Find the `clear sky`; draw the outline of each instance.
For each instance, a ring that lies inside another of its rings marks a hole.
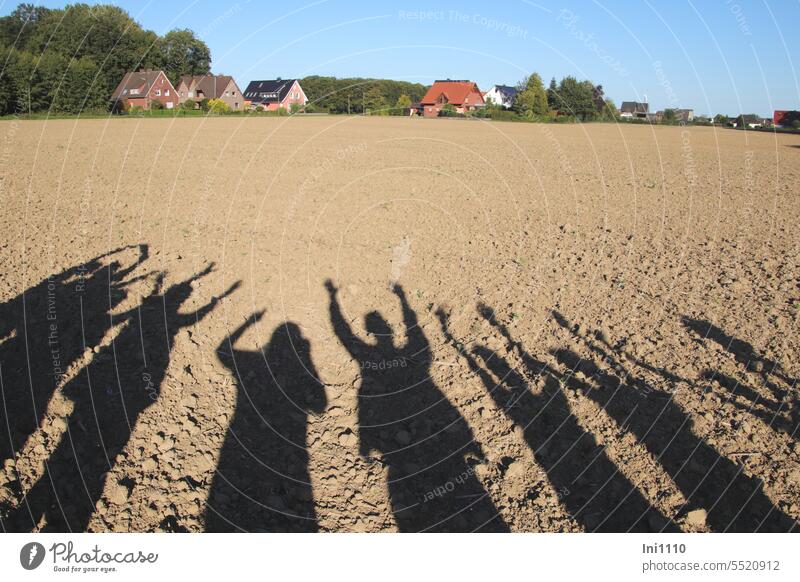
[[[146,28],[162,33],[174,28],[191,28],[211,47],[214,72],[233,75],[242,88],[252,79],[302,77],[310,74],[404,79],[428,84],[437,78],[472,79],[485,91],[493,84],[514,84],[529,72],[538,71],[546,82],[570,74],[602,84],[613,101],[648,99],[652,111],[669,107],[690,107],[697,113],[756,113],[770,116],[773,109],[800,109],[800,33],[800,0],[620,0],[548,2],[544,0],[390,2],[386,1],[303,0],[279,2],[252,0],[122,0],[114,2],[125,9]],[[12,12],[18,1],[0,0],[0,15]],[[54,8],[66,3],[47,0],[40,3]]]

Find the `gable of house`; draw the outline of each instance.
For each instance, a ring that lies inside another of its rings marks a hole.
[[[468,81],[437,80],[429,89],[421,101],[422,105],[429,105],[446,103],[450,103],[458,107],[464,104],[467,97],[473,94],[478,94],[479,99],[471,102],[474,104],[475,102],[483,103],[483,97],[476,83]]]
[[[162,71],[141,70],[140,71],[126,73],[112,94],[111,99],[114,100],[134,98],[145,98],[150,94],[151,89],[158,79],[160,75],[164,75]]]
[[[263,80],[251,81],[243,93],[245,98],[255,104],[272,104],[284,102],[292,91],[296,83],[299,88],[299,83],[297,79],[276,79],[274,80]]]
[[[515,99],[517,91],[513,87],[502,85],[494,85],[484,96],[484,100],[487,98],[491,98],[495,103],[508,106],[512,104]]]

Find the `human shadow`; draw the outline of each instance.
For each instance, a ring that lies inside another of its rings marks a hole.
[[[517,341],[513,339],[507,327],[496,319],[492,310],[481,304],[478,311],[502,336],[510,352],[517,351],[532,383],[544,379],[543,387],[539,390],[532,389],[528,380],[496,352],[481,343],[468,348],[451,334],[446,313],[441,308],[437,312],[445,337],[457,350],[482,381],[489,395],[510,420],[523,430],[524,438],[539,465],[545,472],[560,501],[574,519],[583,525],[587,531],[622,532],[677,531],[677,527],[646,500],[636,486],[623,475],[597,443],[593,435],[580,427],[560,384],[560,377],[544,363],[537,360]]]
[[[686,329],[694,333],[700,342],[709,338],[733,356],[736,361],[747,371],[758,375],[770,395],[766,397],[752,387],[716,370],[704,370],[701,375],[703,379],[716,382],[729,393],[730,399],[734,406],[761,419],[772,428],[797,439],[800,425],[800,404],[797,393],[798,379],[789,376],[778,362],[759,355],[750,343],[727,334],[720,328],[707,321],[683,317],[682,322]],[[739,398],[749,403],[744,405]]]
[[[357,337],[342,313],[335,286],[328,280],[326,286],[330,296],[330,315],[333,329],[345,348],[358,363],[361,370],[361,382],[358,393],[359,451],[364,458],[377,451],[388,472],[388,491],[397,526],[401,532],[459,532],[476,531],[487,532],[508,531],[506,525],[475,473],[474,465],[484,456],[466,421],[430,377],[431,348],[400,285],[393,287],[401,305],[406,332],[405,346],[395,345],[393,329],[377,311],[365,315],[366,331],[375,338],[375,343],[368,343]]]
[[[0,463],[14,458],[25,442],[40,426],[49,402],[63,377],[87,350],[99,344],[111,327],[110,312],[126,298],[128,286],[144,276],[127,280],[128,276],[148,258],[148,246],[141,245],[119,248],[50,276],[0,306]],[[138,249],[138,258],[125,265],[122,253],[129,249]],[[17,495],[21,493],[19,480],[15,479],[6,485]]]
[[[620,374],[612,373],[568,349],[558,349],[551,352],[566,369],[565,376],[573,387],[598,404],[622,428],[631,432],[658,461],[687,500],[685,506],[678,511],[679,515],[694,509],[706,509],[707,523],[716,532],[788,532],[795,527],[794,521],[774,505],[764,492],[760,481],[743,473],[743,468],[734,463],[694,433],[691,418],[674,400],[671,393],[655,390],[643,379],[630,371]],[[594,338],[581,336],[563,315],[553,310],[554,320],[607,366],[613,370],[627,370],[601,333],[594,334]],[[589,378],[585,380],[575,376],[579,371]]]
[[[218,357],[231,373],[237,385],[236,408],[225,439],[206,508],[206,530],[214,532],[244,531],[253,532],[316,532],[318,528],[308,467],[307,434],[308,415],[322,412],[327,404],[324,387],[313,364],[310,344],[296,323],[282,322],[274,331],[268,344],[257,350],[247,350],[236,347],[245,331],[261,319],[263,312],[254,314],[219,345]]]
[[[214,297],[208,304],[190,313],[179,313],[180,308],[191,296],[194,282],[210,273],[213,265],[205,270],[164,290],[164,273],[158,273],[152,292],[142,300],[141,304],[113,318],[122,328],[111,343],[103,347],[79,373],[64,386],[63,393],[74,405],[65,433],[46,464],[45,474],[33,485],[8,521],[13,531],[41,530],[46,531],[85,531],[104,489],[108,474],[125,448],[141,414],[158,399],[169,364],[174,338],[181,329],[197,323],[211,312],[219,300],[233,292],[239,284],[235,284],[219,297]],[[128,489],[131,483],[117,484]]]

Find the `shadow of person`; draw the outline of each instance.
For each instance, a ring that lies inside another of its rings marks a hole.
[[[309,413],[321,413],[327,405],[324,385],[319,378],[311,357],[311,346],[296,323],[285,322],[276,327],[268,344],[253,351],[235,348],[244,332],[263,317],[261,312],[255,314],[220,344],[217,355],[234,377],[237,387],[236,408],[225,439],[206,508],[206,530],[211,532],[232,531],[263,532],[316,532],[318,527],[308,467],[307,424]]]
[[[800,423],[800,403],[797,392],[798,379],[790,377],[778,362],[759,355],[750,343],[727,334],[723,330],[707,321],[694,319],[685,316],[681,319],[684,327],[695,334],[701,340],[710,339],[733,356],[737,363],[743,366],[746,371],[759,375],[764,386],[770,393],[770,397],[764,397],[756,390],[720,372],[712,370],[705,370],[702,375],[703,379],[715,381],[730,393],[731,400],[735,406],[760,418],[773,428],[786,433],[797,440]],[[743,405],[734,398],[737,396],[749,401],[750,405]]]
[[[40,426],[49,402],[64,375],[87,350],[97,345],[111,328],[110,312],[127,297],[126,287],[141,278],[125,279],[148,258],[148,246],[140,245],[116,249],[49,277],[15,297],[0,305],[0,429],[0,463],[13,459],[24,443]],[[124,267],[120,256],[126,249],[138,248],[139,257]],[[15,493],[19,493],[19,480],[13,480]],[[104,259],[115,256],[109,264]]]
[[[714,531],[751,532],[761,531],[784,532],[791,531],[795,526],[794,521],[774,505],[764,492],[761,481],[743,473],[743,467],[736,465],[693,432],[693,424],[689,416],[673,399],[671,394],[655,391],[642,379],[632,374],[625,375],[622,380],[568,349],[559,349],[552,353],[567,370],[565,374],[571,385],[593,400],[624,429],[629,430],[642,443],[661,465],[687,500],[686,505],[679,513],[697,508],[706,509],[707,523]],[[613,369],[624,368],[603,339],[596,341],[576,334],[574,328],[564,316],[554,311],[554,319],[580,341],[597,357]],[[590,378],[587,382],[573,376],[578,370]]]
[[[482,456],[482,452],[465,420],[430,378],[431,350],[401,287],[393,287],[401,303],[407,339],[405,346],[395,346],[391,327],[378,312],[370,312],[365,318],[367,332],[376,338],[376,344],[368,343],[357,337],[343,316],[334,285],[328,280],[326,286],[330,296],[330,315],[333,329],[344,346],[361,367],[361,382],[358,395],[358,412],[361,456],[366,457],[376,450],[388,469],[388,491],[397,526],[401,532],[422,532],[507,531],[507,527],[474,472],[474,465]]]
[[[765,397],[750,386],[730,376],[714,370],[704,370],[701,374],[701,378],[711,382],[715,382],[727,392],[726,398],[738,409],[759,418],[772,429],[786,434],[793,439],[800,438],[798,431],[800,427],[800,414],[797,403],[791,403],[793,399],[786,398],[779,401]],[[740,402],[739,399],[744,399],[747,403]]]
[[[510,351],[519,353],[528,375],[535,382],[539,377],[544,377],[544,387],[539,391],[532,390],[523,376],[515,371],[504,358],[486,346],[476,344],[469,350],[453,337],[449,329],[448,317],[441,308],[437,312],[444,335],[465,359],[472,371],[480,377],[487,391],[498,407],[521,429],[538,465],[543,468],[560,501],[574,519],[583,525],[587,531],[623,532],[632,531],[677,531],[675,525],[648,502],[639,491],[618,469],[591,435],[579,425],[561,388],[558,376],[528,353],[519,342],[513,340],[507,328],[496,319],[491,309],[481,305],[478,310],[504,338]]]
[[[141,414],[157,400],[169,365],[172,345],[176,334],[183,328],[195,324],[211,312],[219,300],[233,292],[239,284],[235,284],[219,297],[215,297],[206,305],[191,313],[179,313],[180,307],[192,296],[193,282],[212,272],[212,264],[207,269],[163,291],[164,273],[157,275],[154,290],[136,307],[118,316],[122,328],[112,342],[100,350],[80,372],[63,387],[63,394],[75,403],[65,434],[46,464],[45,473],[32,487],[8,521],[15,532],[36,529],[48,531],[85,531],[104,489],[108,473],[115,465],[118,455],[122,454]],[[119,483],[119,487],[129,487],[124,483]]]

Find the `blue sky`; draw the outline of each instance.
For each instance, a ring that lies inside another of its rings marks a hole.
[[[800,0],[680,0],[549,2],[542,0],[411,2],[320,0],[273,2],[250,0],[122,0],[114,3],[124,8],[146,28],[162,33],[174,28],[191,28],[211,47],[214,72],[234,75],[241,87],[256,78],[300,77],[312,74],[403,79],[428,83],[437,78],[472,79],[484,90],[495,84],[514,84],[530,71],[538,71],[545,80],[570,74],[602,84],[613,101],[648,99],[653,110],[669,107],[691,107],[698,113],[770,113],[774,109],[800,109],[800,38],[796,31],[800,16]],[[0,0],[0,15],[12,11],[18,1]],[[61,7],[65,2],[43,1],[46,6]]]

